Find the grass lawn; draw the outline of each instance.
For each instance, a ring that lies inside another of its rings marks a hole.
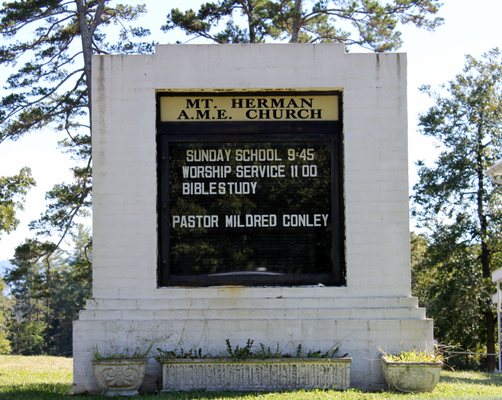
[[[421,394],[404,394],[388,392],[374,393],[367,393],[352,389],[344,392],[330,391],[302,391],[277,393],[246,394],[231,392],[208,393],[204,392],[178,393],[152,395],[141,395],[140,399],[191,400],[230,400],[234,399],[251,400],[382,400],[391,399],[398,400],[443,399],[460,399],[502,400],[502,374],[488,374],[476,372],[453,372],[443,371],[440,382],[433,393]],[[72,396],[68,394],[71,390],[72,374],[72,360],[66,358],[42,356],[29,357],[17,356],[0,356],[0,400],[44,400],[48,399],[61,400],[110,399],[104,396]]]

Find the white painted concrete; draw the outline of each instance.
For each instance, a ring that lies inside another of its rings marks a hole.
[[[380,349],[393,352],[404,348],[432,348],[432,323],[410,295],[407,159],[406,83],[406,56],[402,54],[346,54],[341,45],[174,45],[158,46],[154,56],[96,56],[93,60],[94,259],[93,297],[74,325],[75,392],[94,391],[98,388],[91,369],[91,349],[98,343],[100,348],[133,345],[138,337],[158,338],[165,344],[204,348],[213,353],[224,353],[226,337],[243,345],[247,338],[272,346],[278,343],[288,352],[302,342],[305,348],[328,349],[336,342],[352,357],[351,382],[353,386],[377,388],[384,384],[377,356]],[[156,151],[156,91],[164,89],[338,89],[343,91],[344,163],[347,287],[254,287],[157,288]],[[160,375],[160,366],[152,360],[148,370],[150,388]]]

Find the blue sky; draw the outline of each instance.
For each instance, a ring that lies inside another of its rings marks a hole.
[[[430,84],[435,88],[453,78],[456,74],[461,72],[466,53],[477,57],[494,47],[502,48],[502,24],[500,20],[502,13],[502,0],[443,0],[440,14],[445,20],[444,25],[431,32],[409,27],[403,29],[404,46],[398,51],[407,53],[408,61],[408,99],[410,179],[410,186],[414,181],[416,175],[414,165],[415,161],[424,158],[431,161],[436,151],[432,140],[421,137],[416,130],[418,114],[426,111],[432,104],[428,98],[419,92],[418,87],[423,84]],[[15,247],[28,237],[33,236],[27,227],[28,223],[38,217],[43,210],[45,192],[58,182],[71,180],[71,174],[69,169],[74,163],[57,149],[57,142],[64,137],[52,132],[31,134],[15,142],[8,142],[0,144],[0,175],[9,175],[17,173],[22,166],[30,166],[38,186],[28,194],[24,212],[20,214],[21,223],[17,230],[10,235],[2,234],[0,238],[0,260],[7,260],[12,257]],[[183,40],[181,32],[173,32],[168,35],[158,32],[169,9],[176,7],[183,9],[191,7],[196,8],[202,2],[193,0],[175,0],[169,1],[151,0],[146,3],[151,12],[143,24],[156,33],[155,39],[161,43],[172,43],[176,40]],[[354,48],[350,52],[360,51]]]

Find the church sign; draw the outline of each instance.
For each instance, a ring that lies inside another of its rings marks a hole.
[[[216,96],[164,96],[160,98],[161,121],[181,122],[198,121],[255,121],[300,120],[312,120],[337,121],[339,117],[338,97],[334,96],[294,95],[286,95],[282,96],[274,95],[267,96],[263,95],[247,96],[238,95],[230,96]]]
[[[282,285],[309,284],[344,285],[343,237],[344,233],[343,203],[341,94],[337,92],[223,92],[159,92],[157,96],[158,116],[157,129],[158,182],[159,286],[183,285],[198,286],[225,284],[260,285]]]

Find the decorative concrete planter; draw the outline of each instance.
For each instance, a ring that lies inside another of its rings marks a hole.
[[[273,391],[303,389],[348,389],[350,385],[350,374],[351,358],[325,359],[304,359],[294,358],[262,359],[251,359],[238,360],[227,358],[209,358],[205,359],[161,359],[163,379],[162,387],[163,391],[214,390],[263,391]]]
[[[439,381],[440,374],[443,364],[442,362],[391,362],[382,357],[381,362],[383,373],[386,381],[389,388],[404,392],[432,392]]]
[[[114,359],[93,360],[93,364],[94,374],[100,386],[104,391],[105,395],[112,396],[134,396],[138,394],[138,390],[142,383],[145,375],[147,360],[142,358],[118,358]]]

